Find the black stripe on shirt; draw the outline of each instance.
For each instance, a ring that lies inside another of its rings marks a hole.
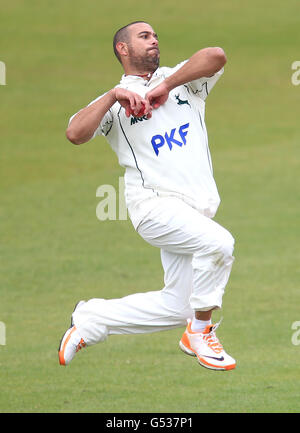
[[[155,193],[154,189],[150,187],[146,187],[145,184],[143,175],[142,171],[139,167],[138,165],[136,156],[132,146],[125,132],[121,122],[120,116],[120,112],[122,107],[121,106],[118,112],[118,116],[120,127],[124,136],[125,139],[132,153],[135,163],[136,167],[140,174],[142,180],[142,184],[143,188],[148,189],[150,189]]]

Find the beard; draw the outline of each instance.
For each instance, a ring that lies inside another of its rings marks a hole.
[[[130,45],[128,48],[129,51],[130,61],[131,66],[138,70],[142,72],[148,72],[152,73],[159,67],[160,57],[160,53],[158,48],[152,52],[152,50],[148,50],[144,56],[140,55],[137,55],[134,50]]]

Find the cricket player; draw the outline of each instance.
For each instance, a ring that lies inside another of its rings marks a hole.
[[[127,25],[116,32],[113,42],[114,51],[124,70],[120,83],[71,117],[66,133],[68,139],[75,144],[82,144],[99,135],[104,135],[118,157],[120,165],[125,167],[125,197],[129,215],[135,229],[146,242],[160,249],[162,265],[164,270],[164,288],[145,293],[137,293],[118,299],[101,299],[97,298],[79,302],[72,313],[71,326],[62,337],[59,349],[59,363],[67,366],[80,348],[104,341],[109,335],[154,332],[186,326],[179,344],[182,351],[195,357],[202,366],[216,370],[229,370],[235,368],[237,362],[226,353],[215,332],[220,323],[212,324],[212,311],[222,307],[222,299],[229,277],[233,261],[234,240],[231,234],[212,219],[216,213],[220,200],[214,178],[205,122],[205,101],[211,90],[222,75],[226,59],[223,49],[216,47],[205,48],[198,51],[188,59],[174,67],[159,67],[160,54],[157,34],[147,22],[137,21]]]

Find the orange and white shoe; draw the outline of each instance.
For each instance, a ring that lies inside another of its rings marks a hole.
[[[71,362],[75,355],[81,348],[86,346],[86,344],[79,334],[73,322],[73,320],[71,317],[71,325],[69,329],[65,332],[60,342],[58,352],[60,366],[61,365],[67,366]],[[85,301],[81,301],[77,303],[73,312],[79,307],[85,303]]]
[[[191,321],[189,321],[186,329],[179,343],[179,346],[183,352],[189,355],[197,357],[199,363],[203,366],[209,369],[220,370],[230,370],[236,368],[236,361],[225,352],[220,342],[216,336],[215,331],[220,324],[220,322],[214,325],[208,325],[203,332],[193,332],[191,329]]]
[[[86,346],[86,344],[79,334],[75,326],[73,326],[67,330],[63,336],[61,340],[58,353],[59,357],[59,361],[60,365],[64,365],[65,366],[69,364],[72,360],[77,352],[82,348]]]

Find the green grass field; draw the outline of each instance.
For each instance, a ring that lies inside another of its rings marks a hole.
[[[0,320],[6,324],[6,345],[0,345],[0,412],[248,412],[300,412],[300,346],[292,344],[292,322],[300,321],[299,228],[299,119],[300,87],[291,84],[291,63],[299,59],[299,4],[297,0],[238,1],[190,2],[175,3],[170,0],[141,3],[129,0],[121,2],[34,0],[30,1],[1,2],[0,35],[0,60],[6,63],[6,86],[0,86],[1,194],[1,255]],[[183,329],[141,336],[113,336],[103,343],[81,351],[69,367],[63,368],[58,365],[57,348],[62,334],[69,325],[70,315],[77,300],[98,297],[120,297],[133,292],[161,289],[163,282],[159,251],[145,243],[134,231],[130,221],[99,221],[96,217],[96,189],[103,184],[118,185],[118,177],[124,175],[113,152],[102,137],[82,146],[73,146],[65,139],[65,129],[70,116],[93,99],[118,83],[122,71],[112,52],[112,36],[120,26],[137,19],[144,19],[151,23],[160,36],[161,65],[174,65],[205,46],[222,46],[227,53],[228,61],[224,75],[207,100],[207,124],[215,175],[222,201],[216,220],[230,230],[236,239],[235,262],[221,312],[217,312],[213,318],[225,317],[218,334],[227,351],[237,359],[238,367],[232,372],[213,372],[200,367],[194,359],[183,354],[177,346]]]

